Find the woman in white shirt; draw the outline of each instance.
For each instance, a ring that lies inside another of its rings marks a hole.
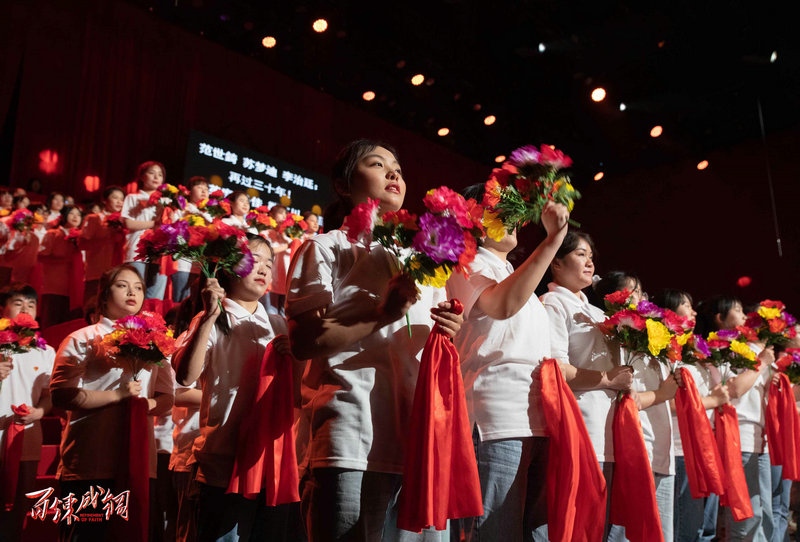
[[[546,476],[549,442],[541,409],[541,385],[536,376],[538,365],[551,354],[547,313],[534,293],[566,233],[569,214],[565,206],[549,203],[544,209],[540,220],[547,236],[516,271],[506,257],[517,245],[517,231],[508,233],[499,241],[487,237],[483,238],[467,275],[453,273],[447,283],[448,297],[461,300],[464,306],[464,324],[454,341],[460,356],[466,399],[471,421],[474,425],[474,440],[483,500],[484,516],[465,520],[467,540],[547,541],[547,491]],[[483,197],[483,185],[466,189],[465,196],[481,201]]]
[[[298,359],[311,359],[302,380],[303,419],[310,423],[307,452],[308,472],[302,499],[309,537],[313,542],[363,540],[448,540],[447,532],[424,531],[420,534],[402,532],[396,527],[397,503],[404,462],[404,448],[422,349],[435,322],[451,337],[459,330],[461,317],[452,313],[443,288],[416,286],[407,274],[397,274],[396,258],[375,241],[368,251],[363,245],[350,243],[343,230],[333,230],[308,240],[297,253],[290,268],[286,309],[293,352]],[[379,213],[401,209],[407,187],[394,149],[373,141],[357,140],[345,147],[333,168],[334,187],[340,197],[338,225],[356,204],[366,203],[368,198],[380,200]],[[406,313],[413,333],[411,337],[406,328]]]
[[[223,222],[241,229],[246,230],[247,226],[246,217],[250,209],[250,201],[248,196],[245,192],[237,190],[231,193],[228,197],[231,207],[231,214],[223,219]]]
[[[58,469],[62,495],[73,494],[79,499],[93,486],[100,486],[117,494],[131,488],[119,487],[118,480],[126,465],[121,463],[121,458],[127,457],[125,429],[128,424],[125,400],[131,397],[146,397],[149,407],[148,416],[159,416],[170,411],[173,401],[172,373],[169,367],[156,367],[140,371],[136,381],[130,368],[111,363],[98,348],[99,340],[112,331],[114,322],[122,317],[138,314],[143,302],[144,286],[138,273],[131,265],[122,265],[109,270],[101,277],[98,299],[98,310],[102,316],[98,323],[73,332],[62,343],[57,353],[50,385],[53,406],[67,410],[68,416],[61,443],[61,457]],[[63,540],[104,540],[108,522],[61,522]],[[148,424],[150,471],[151,482],[156,476],[156,454],[152,422]]]
[[[609,498],[613,481],[614,460],[612,426],[614,398],[617,392],[630,390],[633,378],[631,368],[619,365],[619,349],[613,347],[597,326],[605,320],[604,311],[591,304],[583,290],[591,286],[595,270],[594,261],[594,243],[587,233],[571,231],[567,234],[550,267],[553,281],[547,286],[549,291],[540,298],[549,316],[551,356],[575,367],[575,376],[568,382],[574,393],[597,457],[606,480]],[[606,526],[606,537],[610,540],[621,540],[621,527]]]
[[[134,266],[145,281],[146,288],[145,299],[163,300],[167,277],[161,274],[159,264],[136,261],[136,254],[138,242],[144,230],[160,226],[162,209],[161,205],[149,205],[149,198],[154,191],[165,182],[166,174],[163,164],[153,161],[148,161],[138,165],[136,179],[141,190],[134,194],[128,194],[124,199],[121,214],[129,231],[126,241],[125,250],[123,261]]]
[[[739,522],[734,521],[729,507],[722,508],[728,539],[736,541],[772,542],[775,529],[772,506],[772,477],[764,430],[764,406],[770,382],[770,368],[775,359],[772,347],[764,348],[763,342],[747,344],[757,353],[760,364],[758,370],[735,370],[727,365],[719,368],[722,377],[727,383],[732,405],[736,408],[739,425],[743,467],[754,516]],[[697,326],[699,332],[706,333],[713,331],[732,329],[745,324],[746,317],[740,300],[729,296],[718,296],[700,304]]]

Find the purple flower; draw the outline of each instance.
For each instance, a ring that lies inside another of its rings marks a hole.
[[[145,320],[138,316],[133,315],[122,318],[117,321],[118,325],[124,328],[133,329],[143,329],[147,326]]]
[[[646,300],[643,300],[638,303],[637,310],[642,316],[649,318],[660,318],[664,317],[664,313],[663,309],[652,303]]]
[[[186,208],[186,204],[187,204],[186,200],[182,195],[181,197],[180,195],[176,198],[179,205],[182,210]]]
[[[254,266],[254,259],[251,252],[245,247],[242,252],[242,257],[239,261],[235,266],[233,270],[237,276],[242,277],[248,276],[251,272]]]
[[[701,336],[694,335],[694,345],[697,351],[698,351],[707,357],[711,356],[711,352],[707,342]]]
[[[185,244],[189,237],[189,232],[188,230],[189,226],[187,221],[180,220],[173,223],[162,226],[163,231],[169,235],[169,246],[171,250],[175,250],[182,240]]]
[[[522,167],[529,164],[539,164],[540,152],[534,145],[526,145],[515,150],[510,154],[509,162],[518,168]]]
[[[784,311],[783,314],[785,320],[788,327],[794,326],[797,322],[796,318],[788,312]]]
[[[36,346],[36,348],[44,350],[47,345],[47,343],[44,338],[42,338],[37,332],[35,340]]]
[[[716,335],[721,339],[728,341],[732,341],[738,339],[740,334],[739,330],[719,330]]]
[[[426,212],[419,220],[420,231],[415,236],[413,242],[414,249],[425,254],[438,264],[446,261],[457,262],[461,254],[465,250],[464,235],[462,229],[459,225],[456,218],[448,216],[437,216]]]

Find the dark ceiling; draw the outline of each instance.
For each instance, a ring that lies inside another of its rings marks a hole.
[[[787,11],[790,2],[658,2],[521,1],[506,3],[460,1],[379,3],[375,2],[260,2],[201,0],[133,1],[168,21],[256,59],[277,70],[488,165],[496,158],[525,143],[556,144],[575,159],[578,183],[602,169],[606,174],[625,173],[680,160],[702,160],[709,151],[760,138],[757,101],[762,103],[767,134],[800,126],[800,62],[795,13]],[[603,86],[608,97],[598,104],[590,99],[591,90]],[[328,30],[320,34],[311,29],[317,17],[328,20]],[[278,45],[269,50],[260,45],[264,36],[275,36]],[[410,78],[420,72],[428,79],[421,86],[411,86]],[[656,139],[649,136],[652,126],[663,125],[663,135]],[[378,95],[371,103],[361,99],[367,89]],[[483,125],[487,114],[498,119],[492,126]],[[451,132],[443,138],[436,134],[444,126]],[[769,62],[774,50],[778,59]]]

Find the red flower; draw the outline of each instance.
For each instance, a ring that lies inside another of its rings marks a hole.
[[[18,341],[19,337],[16,333],[10,330],[0,331],[0,343],[12,343]]]
[[[640,331],[646,329],[646,320],[634,311],[625,309],[616,313],[606,320],[607,325],[622,327],[628,327]]]
[[[707,342],[709,348],[716,349],[722,349],[727,348],[731,345],[728,341],[717,339],[712,339]]]
[[[209,194],[209,198],[214,199],[220,199],[224,198],[224,193],[220,190],[215,190],[215,191]]]
[[[665,315],[663,320],[668,329],[674,333],[682,333],[693,327],[689,325],[689,319],[678,315],[669,309],[665,309]]]
[[[484,231],[483,222],[482,224],[483,212],[484,210],[482,205],[473,199],[469,199],[466,201],[467,207],[467,213],[472,223],[472,228],[478,228],[482,232]]]
[[[776,365],[779,372],[785,372],[788,366],[792,364],[794,360],[793,356],[789,353],[785,353],[776,360]]]
[[[614,305],[625,305],[630,297],[631,293],[628,289],[624,289],[619,291],[609,294],[605,296],[605,300]]]
[[[497,168],[493,169],[489,179],[493,179],[501,185],[499,186],[505,187],[509,185],[510,180],[511,176],[518,174],[518,169],[513,165],[505,161],[501,168]]]
[[[752,312],[747,314],[747,318],[745,324],[745,326],[750,328],[757,329],[761,327],[763,323],[762,317],[756,312]]]
[[[304,231],[308,230],[308,226],[305,220],[301,220],[298,222],[298,226]]]
[[[193,247],[202,245],[205,241],[206,236],[207,228],[200,226],[191,226],[188,228],[189,236],[187,242],[188,246]]]
[[[227,214],[231,214],[231,208],[230,203],[226,200],[222,199],[224,200],[219,201],[219,206],[224,209]]]
[[[768,308],[777,308],[781,310],[781,311],[785,310],[785,305],[781,301],[777,301],[766,299],[760,303],[760,307],[761,306]]]
[[[12,324],[18,326],[24,327],[32,329],[38,329],[39,325],[37,321],[27,313],[20,313],[13,319]]]
[[[491,178],[485,183],[484,190],[484,195],[482,203],[484,207],[494,208],[500,201],[502,187],[495,178]]]
[[[754,342],[758,340],[757,332],[753,328],[745,326],[736,326],[736,330],[750,342]]]
[[[33,341],[34,337],[32,336],[27,336],[25,337],[21,337],[17,343],[21,346],[26,346],[30,344]]]
[[[227,224],[218,219],[214,221],[219,237],[223,239],[227,239],[231,237],[235,237],[240,229],[233,226]]]
[[[572,159],[559,150],[551,148],[550,146],[542,145],[540,149],[541,154],[540,159],[540,163],[548,164],[558,169],[566,168],[572,166]]]
[[[465,250],[459,255],[458,266],[461,271],[467,273],[470,265],[476,256],[477,248],[477,243],[475,237],[467,231],[464,231]]]
[[[396,226],[402,225],[407,230],[416,231],[420,230],[417,224],[417,216],[405,209],[401,209],[396,212],[392,211],[386,212],[382,217],[382,221],[386,223],[391,223]]]
[[[669,348],[668,348],[666,353],[668,358],[674,363],[682,360],[682,348],[677,341],[677,337],[673,336],[670,342]]]
[[[162,196],[162,193],[157,190],[152,193],[151,194],[148,200],[148,205],[152,206],[157,204]]]
[[[524,177],[517,177],[514,182],[516,188],[520,192],[524,199],[528,199],[528,195],[530,191],[531,187],[531,181]]]
[[[785,320],[778,318],[773,319],[768,321],[768,323],[770,332],[775,333],[780,333],[786,328],[786,324]]]

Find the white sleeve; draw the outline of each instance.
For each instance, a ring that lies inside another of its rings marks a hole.
[[[323,246],[315,240],[304,243],[295,256],[287,281],[286,315],[290,318],[308,311],[330,305],[333,301],[333,268],[335,264],[335,256],[331,250]]]
[[[472,268],[468,277],[461,273],[452,273],[446,284],[447,295],[448,299],[458,299],[463,304],[464,308],[463,316],[465,321],[468,319],[473,308],[484,291],[489,287],[497,284],[497,281],[480,273],[480,269]]]
[[[121,213],[121,217],[131,219],[135,221],[136,217],[132,216],[132,210],[136,208],[139,202],[138,199],[137,194],[129,194],[125,196]]]
[[[561,304],[545,295],[542,300],[544,306],[547,313],[550,325],[549,331],[550,333],[551,355],[554,358],[569,363],[569,340],[568,315]]]

